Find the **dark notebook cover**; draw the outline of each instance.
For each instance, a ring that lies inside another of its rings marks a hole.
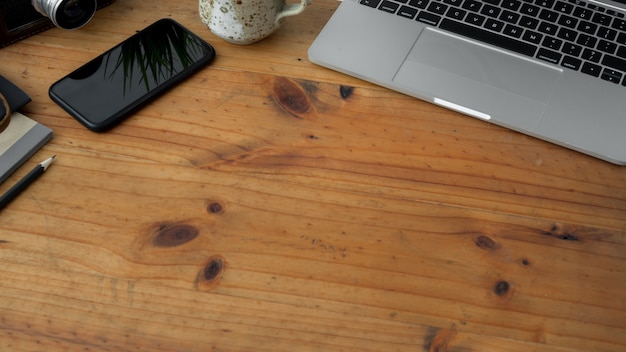
[[[46,143],[52,138],[53,134],[52,130],[45,126],[15,111],[30,102],[30,97],[20,89],[2,76],[0,76],[0,92],[4,95],[13,111],[9,125],[4,131],[0,132],[0,184],[5,180],[18,168]],[[0,103],[0,116],[4,115],[5,111],[4,107]]]

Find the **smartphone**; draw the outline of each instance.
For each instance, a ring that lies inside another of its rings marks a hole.
[[[216,57],[214,48],[196,35],[172,19],[162,19],[150,25],[53,84],[48,91],[51,99],[87,128],[97,132],[105,131],[115,125],[149,101],[208,64]]]

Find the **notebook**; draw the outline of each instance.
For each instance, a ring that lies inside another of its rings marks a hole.
[[[620,165],[626,165],[626,25],[625,6],[612,2],[565,0],[344,0],[310,47],[308,54],[312,62],[501,126],[509,128]]]
[[[6,129],[0,132],[0,183],[7,179],[13,172],[27,160],[47,142],[52,138],[53,134],[52,130],[20,113],[15,111],[30,102],[30,97],[18,87],[2,76],[0,76],[0,92],[6,99],[12,112],[10,121]],[[6,111],[4,106],[0,103],[0,116],[4,116]]]

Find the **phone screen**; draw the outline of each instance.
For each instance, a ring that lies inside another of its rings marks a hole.
[[[215,55],[213,47],[176,22],[170,19],[164,19],[156,22],[78,69],[51,86],[49,92],[51,99],[89,129],[96,131],[102,131],[108,129],[149,100],[173,85],[211,62]]]

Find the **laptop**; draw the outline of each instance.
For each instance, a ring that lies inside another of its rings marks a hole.
[[[344,0],[308,50],[309,60],[315,63],[450,109],[539,138],[620,165],[626,164],[626,5],[610,1],[546,0]]]

